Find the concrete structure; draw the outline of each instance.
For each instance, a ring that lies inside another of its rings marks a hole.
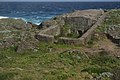
[[[58,16],[50,20],[46,21],[41,24],[44,27],[48,27],[48,28],[42,31],[38,34],[36,36],[37,39],[41,41],[50,42],[54,43],[54,42],[73,45],[78,45],[87,43],[91,37],[91,36],[94,32],[95,29],[99,26],[100,26],[100,25],[104,19],[107,13],[103,13],[105,12],[102,10],[98,10],[94,9],[96,10],[88,10],[76,11],[72,13],[65,14],[60,16]],[[62,30],[61,28],[66,27],[63,25],[69,24],[67,25],[69,25],[69,29],[67,29],[68,33],[73,33],[82,35],[78,38],[70,38],[62,36],[61,36],[57,38],[55,38],[55,36],[59,36],[61,34]]]
[[[71,29],[71,31],[72,33],[81,34],[85,33],[92,25],[96,23],[96,22],[99,18],[104,12],[103,10],[89,9],[91,10],[88,10],[76,11],[72,13],[68,13],[68,14],[61,16],[64,18],[65,22],[65,24],[69,24],[69,25]]]

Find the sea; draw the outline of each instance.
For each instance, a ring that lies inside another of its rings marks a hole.
[[[40,24],[42,21],[50,19],[55,16],[71,12],[75,10],[93,9],[116,9],[120,8],[120,2],[0,2],[0,19],[5,18],[9,18],[22,19],[27,22],[31,22],[36,24]]]

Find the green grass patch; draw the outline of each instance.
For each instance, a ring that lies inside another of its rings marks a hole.
[[[105,20],[102,25],[103,26],[98,27],[96,30],[96,32],[104,32],[108,27],[109,29],[109,25],[116,25],[120,24],[120,10],[114,10],[110,12],[107,16]]]

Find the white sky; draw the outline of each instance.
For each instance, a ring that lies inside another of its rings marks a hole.
[[[69,2],[73,1],[71,2],[79,1],[84,2],[88,1],[87,2],[93,1],[97,2],[102,1],[102,2],[115,1],[119,1],[120,3],[120,0],[1,0],[0,1],[4,2],[2,1],[6,2],[7,1],[9,2],[13,1],[22,2],[22,1],[27,2],[28,1],[33,2],[37,1],[42,2],[50,1],[48,2],[66,2],[71,1]]]

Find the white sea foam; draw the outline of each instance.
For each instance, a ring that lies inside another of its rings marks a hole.
[[[0,19],[5,19],[10,17],[0,16]]]
[[[27,23],[28,22],[32,22],[37,25],[38,25],[42,22],[39,20],[33,20],[35,19],[32,20],[24,18],[18,17],[12,17],[15,19],[21,19]]]
[[[17,17],[13,17],[13,19],[17,19],[15,20],[20,19],[26,22],[27,24],[27,20],[25,18]]]
[[[33,23],[37,25],[38,25],[42,24],[40,22],[38,23]]]
[[[18,20],[16,19],[21,19],[27,23],[27,22],[31,22],[37,25],[38,25],[44,20],[52,18],[52,16],[47,16],[49,17],[45,16],[47,17],[41,17],[37,16],[34,20],[34,18],[28,18],[30,19],[19,17],[10,17],[0,16],[0,19],[12,18]],[[38,18],[43,18],[43,20],[42,20]]]

